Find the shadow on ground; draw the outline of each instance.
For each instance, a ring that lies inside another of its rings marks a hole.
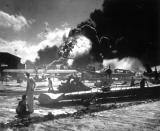
[[[100,101],[100,100],[93,104],[91,104],[87,106],[81,106],[81,108],[77,109],[77,111],[73,113],[68,113],[56,115],[53,115],[50,111],[47,115],[39,116],[32,116],[24,118],[19,118],[15,117],[15,119],[7,123],[0,123],[0,128],[16,128],[27,127],[31,125],[32,124],[48,121],[49,121],[62,118],[70,117],[74,117],[75,119],[79,119],[83,117],[83,115],[87,114],[92,115],[94,115],[91,113],[100,112],[102,111],[114,109],[127,107],[140,104],[144,104],[152,102],[159,101],[160,99],[160,98],[156,97],[158,98],[151,97],[153,98],[141,98],[134,100],[133,99],[133,98],[128,99],[130,98],[121,99],[118,101],[111,101],[109,102],[104,100],[102,100],[106,102],[101,102]],[[51,108],[61,108],[65,106],[72,106],[76,104],[77,105],[83,105],[83,103],[82,102],[76,103],[72,101],[73,102],[62,102],[54,104],[54,107],[52,106],[46,106],[45,104],[45,107]]]

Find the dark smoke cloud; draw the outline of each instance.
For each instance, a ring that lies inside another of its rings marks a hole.
[[[160,54],[158,53],[160,49],[158,36],[159,34],[159,5],[158,0],[136,0],[132,1],[126,0],[105,0],[103,4],[103,8],[101,12],[101,10],[96,10],[92,13],[91,13],[90,17],[96,25],[95,29],[96,29],[99,38],[103,36],[107,36],[112,40],[105,40],[106,42],[99,43],[101,44],[101,50],[105,58],[106,57],[117,57],[122,58],[127,56],[131,56],[136,57],[143,61],[143,63],[152,64],[160,64],[160,58],[158,57]],[[115,55],[112,50],[116,50],[117,52]],[[108,49],[110,48],[111,50]]]
[[[108,59],[113,58],[122,58],[130,56],[138,58],[142,61],[144,65],[155,65],[160,64],[160,52],[159,54],[160,49],[158,35],[159,37],[159,8],[158,10],[159,5],[158,0],[136,0],[132,1],[126,0],[104,0],[103,6],[102,10],[96,10],[90,14],[90,20],[85,21],[79,24],[76,29],[75,29],[70,32],[70,36],[73,36],[79,32],[87,37],[92,41],[93,45],[92,50],[91,48],[90,55],[94,58],[91,58],[97,61],[101,61],[106,58]],[[83,60],[82,58],[76,61]]]
[[[39,66],[42,65],[46,65],[57,59],[59,59],[58,52],[58,48],[55,46],[51,48],[47,47],[43,50],[41,50],[38,52],[39,56],[39,59],[36,59],[35,65]]]
[[[119,58],[119,59],[130,56],[131,57],[135,57],[141,60],[146,67],[160,64],[160,51],[159,38],[158,40],[160,27],[159,24],[159,0],[105,0],[102,6],[102,10],[96,10],[90,14],[90,18],[86,21],[81,22],[76,28],[71,30],[68,37],[74,37],[80,34],[85,36],[92,41],[92,48],[87,56],[83,56],[75,60],[74,64],[80,65],[86,63],[95,61],[102,62],[104,59]],[[41,63],[47,63],[53,61],[55,54],[51,54],[57,51],[57,48],[53,47],[54,48],[44,50],[39,52],[40,59],[44,62]],[[68,38],[64,37],[64,42],[68,43]],[[44,55],[49,56],[48,61],[43,57]],[[66,44],[68,49],[68,46],[72,46],[72,44]],[[67,53],[67,55],[69,54],[70,48]]]

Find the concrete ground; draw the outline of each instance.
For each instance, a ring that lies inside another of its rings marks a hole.
[[[147,131],[153,130],[160,131],[160,100],[152,101],[154,100],[149,100],[138,102],[136,101],[129,104],[127,102],[117,103],[115,107],[122,105],[121,108],[114,108],[106,109],[91,113],[88,113],[76,116],[61,117],[57,119],[45,120],[44,117],[50,112],[55,115],[66,114],[73,114],[83,108],[80,106],[65,106],[53,108],[44,107],[40,106],[38,101],[36,99],[34,102],[34,106],[35,112],[30,116],[34,118],[37,117],[42,120],[35,122],[28,124],[30,125],[19,127],[11,127],[4,128],[0,127],[0,131],[47,131],[103,131],[138,131],[136,130]],[[22,94],[25,92],[26,84],[25,82],[20,85],[14,81],[2,84],[4,85],[0,84],[0,123],[7,123],[12,122],[17,119],[14,117],[16,116],[15,109]],[[35,97],[38,97],[39,93],[47,92],[48,88],[47,86],[47,82],[39,82],[35,91]],[[60,84],[58,81],[54,83],[55,88]],[[104,107],[108,106],[107,103]]]

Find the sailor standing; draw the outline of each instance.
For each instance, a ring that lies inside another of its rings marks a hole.
[[[53,87],[51,79],[48,77],[48,88],[49,86],[48,92],[53,91]]]
[[[33,102],[34,98],[33,100],[34,89],[36,85],[34,80],[31,78],[30,79],[30,74],[28,73],[26,73],[27,79],[27,84],[26,93],[27,99],[28,111],[31,113],[35,112],[34,111],[33,106]]]

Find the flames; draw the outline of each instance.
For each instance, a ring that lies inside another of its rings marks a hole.
[[[92,43],[90,39],[84,35],[80,33],[76,34],[77,35],[70,36],[69,33],[72,30],[69,28],[66,28],[62,29],[56,29],[52,31],[47,32],[40,34],[44,37],[42,37],[42,41],[36,45],[31,46],[27,46],[23,45],[23,48],[21,52],[23,52],[23,53],[20,53],[23,60],[30,59],[28,60],[35,61],[35,59],[39,57],[38,55],[38,51],[41,50],[45,49],[47,46],[51,48],[51,47],[56,46],[59,48],[59,53],[60,51],[61,56],[67,58],[67,62],[68,66],[72,66],[75,60],[82,56],[87,55],[89,54],[92,48]],[[126,57],[120,60],[118,58],[112,59],[104,59],[102,63],[104,67],[111,65],[113,68],[124,69],[135,71],[145,71],[145,68],[144,68],[142,63],[136,58],[130,57]],[[23,54],[25,54],[25,51],[31,52],[26,54],[29,54],[24,56],[26,57],[23,57]],[[26,50],[24,51],[23,50],[24,48]],[[17,53],[19,53],[18,50]]]
[[[90,39],[80,33],[77,34],[72,36],[69,36],[70,29],[68,28],[67,28],[63,30],[58,30],[58,29],[48,33],[45,37],[45,41],[44,39],[38,46],[38,49],[44,48],[46,45],[50,47],[56,46],[59,47],[61,55],[66,57],[67,59],[66,63],[67,61],[68,66],[72,66],[75,60],[82,56],[89,54],[91,49],[92,49],[92,43]],[[144,72],[145,70],[145,69],[143,65],[139,59],[131,57],[126,57],[120,60],[118,58],[110,59],[104,59],[102,63],[104,67],[111,65],[113,68],[130,70],[133,71],[139,71]]]
[[[74,61],[73,59],[68,59],[67,62],[68,66],[72,66],[72,65]]]
[[[76,58],[83,55],[88,54],[92,46],[92,44],[90,40],[86,37],[81,35],[82,36],[77,36],[75,41],[74,42],[74,46],[71,51],[69,55],[70,55],[71,58]]]
[[[138,58],[128,57],[126,57],[120,60],[116,58],[114,59],[108,59],[110,60],[104,59],[103,62],[103,66],[106,67],[110,65],[111,65],[112,68],[123,69],[129,70],[137,72],[137,71],[144,72],[145,70],[144,66],[143,65],[140,60],[136,59]]]
[[[91,49],[92,47],[92,43],[88,38],[83,35],[78,35],[74,36],[66,38],[65,39],[61,47],[60,48],[59,54],[63,57],[67,58],[68,60],[67,62],[70,67],[73,64],[74,60],[79,58],[80,57],[84,55],[87,55]]]
[[[89,53],[89,52],[92,47],[92,42],[86,37],[82,35],[77,35],[77,36],[66,38],[68,39],[64,41],[60,48],[60,52],[59,52],[62,57],[75,59],[76,58]]]
[[[67,38],[64,42],[61,49],[62,57],[65,54],[68,59],[67,62],[68,66],[72,66],[74,62],[75,59],[77,59],[82,56],[85,55],[89,54],[89,53],[92,48],[92,43],[90,39],[89,39],[85,36],[81,34],[77,34],[79,35],[74,35]],[[105,67],[110,65],[113,67],[111,68],[124,69],[129,70],[137,72],[137,71],[144,72],[145,70],[145,68],[139,59],[132,57],[126,57],[120,60],[118,58],[110,59],[103,59],[102,65]]]

